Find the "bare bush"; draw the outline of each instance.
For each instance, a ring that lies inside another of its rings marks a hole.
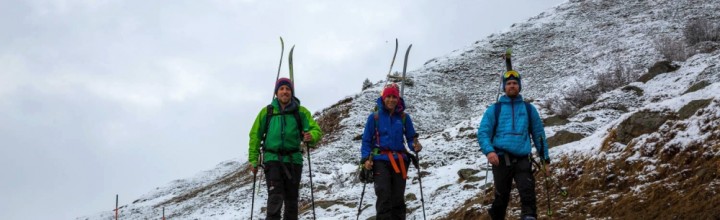
[[[657,39],[654,42],[654,48],[661,53],[664,57],[666,59],[677,61],[685,61],[689,56],[686,44],[679,40],[675,40],[669,37],[665,36]]]
[[[619,62],[615,62],[614,68],[607,72],[598,74],[593,77],[596,83],[595,88],[601,93],[607,92],[628,84],[636,80],[639,76],[638,72],[635,72],[630,68],[626,66],[619,64]]]
[[[636,80],[640,74],[617,62],[614,65],[613,69],[606,72],[594,75],[591,77],[595,84],[589,85],[584,85],[579,82],[576,82],[575,86],[568,90],[562,93],[562,98],[550,99],[544,103],[549,110],[554,114],[559,116],[568,117],[574,113],[575,111],[596,101],[600,95],[607,92],[628,84]]]
[[[720,41],[720,27],[716,24],[715,24],[704,18],[700,18],[688,22],[683,32],[687,44],[691,46],[701,42],[709,41],[713,41],[715,42]]]
[[[574,106],[569,104],[564,98],[560,97],[555,97],[547,99],[543,102],[540,103],[541,106],[549,111],[549,113],[563,118],[567,118],[571,115],[577,110]]]
[[[593,103],[599,97],[600,93],[595,87],[594,85],[588,86],[584,86],[578,82],[576,82],[576,85],[563,93],[563,99],[568,106],[560,106],[563,108],[572,108],[579,109],[585,106]]]

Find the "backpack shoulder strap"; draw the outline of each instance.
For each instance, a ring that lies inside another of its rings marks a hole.
[[[532,134],[532,125],[533,121],[531,120],[532,118],[530,114],[531,114],[531,104],[525,101],[524,100],[524,104],[526,109],[526,113],[528,116],[528,130],[529,134]]]
[[[272,117],[274,114],[274,109],[272,105],[268,105],[266,108],[266,115],[265,122],[262,135],[261,147],[263,152],[265,151],[265,144],[269,127],[270,121]]]
[[[495,122],[493,126],[492,134],[490,137],[490,141],[492,142],[496,133],[497,128],[499,123],[499,116],[501,108],[501,104],[498,100],[493,106]]]
[[[295,111],[294,112],[293,114],[296,121],[296,123],[298,131],[298,135],[301,141],[303,140],[303,136],[302,134],[304,131],[304,127],[302,122],[302,118],[300,116],[300,111],[299,109]]]

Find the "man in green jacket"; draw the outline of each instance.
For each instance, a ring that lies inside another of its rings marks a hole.
[[[249,155],[250,169],[255,175],[258,165],[263,164],[267,183],[268,191],[267,216],[268,220],[281,218],[281,210],[284,204],[284,219],[298,219],[298,194],[303,162],[301,143],[305,142],[308,146],[313,146],[321,139],[322,131],[307,109],[300,105],[300,101],[294,96],[292,82],[286,78],[279,78],[275,86],[275,98],[269,106],[261,110],[256,119],[250,132]],[[261,150],[264,156],[260,158]]]

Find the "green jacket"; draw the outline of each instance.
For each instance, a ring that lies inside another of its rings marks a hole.
[[[273,99],[271,104],[273,107],[273,114],[269,123],[269,127],[264,147],[268,150],[264,154],[263,161],[279,161],[278,154],[271,152],[299,150],[303,134],[299,134],[298,126],[293,111],[299,111],[300,120],[302,121],[303,131],[308,132],[312,135],[312,139],[308,144],[313,147],[322,138],[322,131],[309,112],[305,107],[300,106],[300,102],[297,98],[293,98],[293,101],[287,106],[285,110],[281,111],[279,103],[277,99]],[[262,149],[260,145],[265,127],[267,112],[267,108],[263,108],[257,116],[249,135],[250,136],[248,160],[254,167],[258,167],[258,157]],[[290,162],[296,164],[303,164],[302,152],[298,151],[288,156],[283,156],[283,162]]]

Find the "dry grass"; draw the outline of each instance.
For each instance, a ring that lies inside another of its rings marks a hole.
[[[211,193],[215,195],[227,195],[229,191],[234,190],[244,185],[252,183],[252,175],[244,169],[242,169],[246,166],[243,166],[238,169],[234,171],[223,177],[217,181],[204,186],[199,187],[194,189],[189,192],[179,195],[160,203],[159,203],[153,207],[156,208],[166,206],[169,204],[177,204],[190,199],[197,198],[204,194]],[[263,177],[258,174],[258,179]]]
[[[677,131],[685,129],[686,124],[676,121],[667,121],[672,128],[659,131],[657,137],[649,138],[643,143],[633,141],[625,148],[620,148],[615,141],[616,131],[612,130],[602,144],[601,149],[602,154],[583,156],[560,157],[552,165],[556,171],[555,176],[568,192],[567,198],[558,195],[556,190],[550,190],[553,219],[577,219],[600,218],[625,219],[720,219],[720,156],[720,122],[720,118],[712,116],[705,120],[690,123],[698,123],[702,131],[708,134],[704,140],[681,145],[669,142],[677,135]],[[492,187],[478,194],[474,199],[469,200],[445,219],[488,219],[487,210],[492,200]],[[536,187],[539,219],[550,219],[547,215],[547,195],[543,183],[544,178],[536,174]],[[519,217],[519,204],[517,192],[513,190],[511,203],[508,209],[508,219],[515,219]],[[695,115],[714,114],[701,110]]]
[[[323,133],[323,137],[318,146],[321,146],[327,143],[333,142],[339,138],[336,133],[343,127],[339,124],[344,118],[348,117],[351,103],[354,98],[348,97],[329,107],[319,112],[315,113],[315,117]]]

